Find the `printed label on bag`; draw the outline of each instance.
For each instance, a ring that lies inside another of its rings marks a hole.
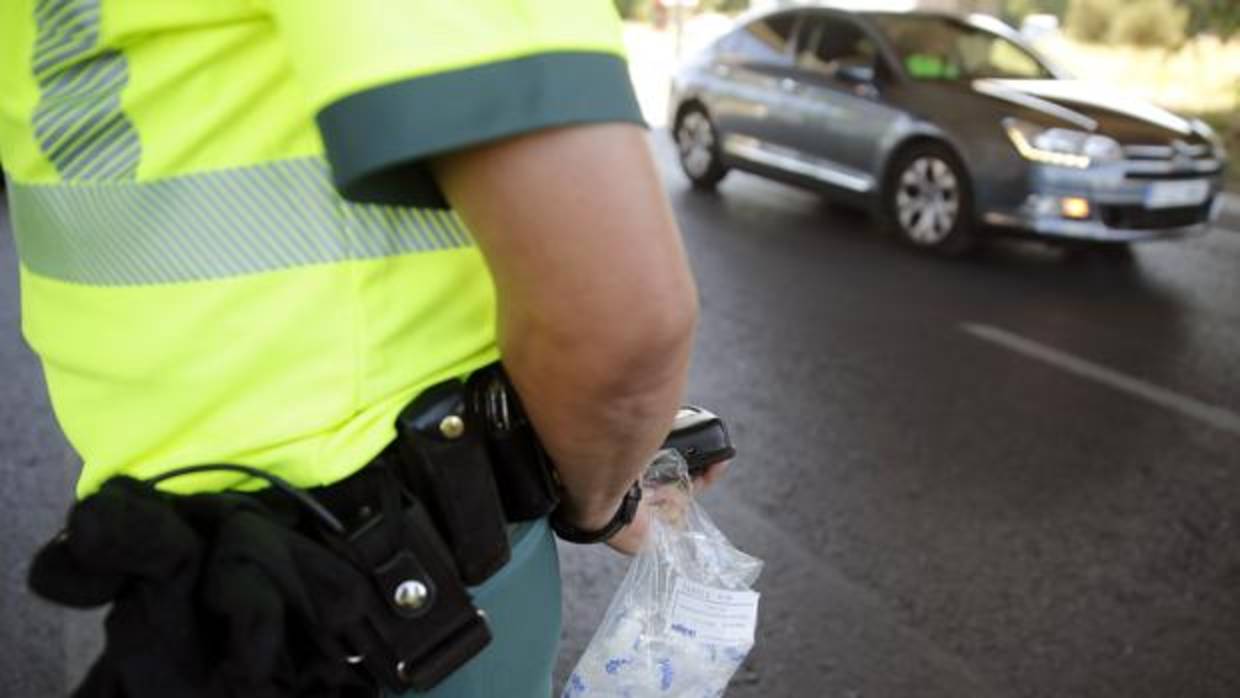
[[[752,591],[735,591],[710,587],[678,577],[674,583],[669,617],[670,631],[708,643],[723,645],[749,645],[753,643],[756,624],[759,593]]]

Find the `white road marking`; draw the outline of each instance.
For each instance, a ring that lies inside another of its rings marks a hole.
[[[1240,415],[1228,410],[1175,392],[1051,347],[992,326],[981,324],[963,323],[960,327],[963,331],[979,339],[994,344],[1145,401],[1176,412],[1224,431],[1240,436]]]

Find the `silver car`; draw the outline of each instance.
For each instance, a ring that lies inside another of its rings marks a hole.
[[[1007,232],[1060,241],[1112,246],[1203,232],[1220,212],[1225,153],[1221,140],[1202,121],[1186,119],[1101,86],[1066,79],[998,19],[927,13],[850,12],[823,8],[799,8],[768,13],[745,21],[686,64],[674,79],[670,116],[683,170],[696,187],[710,189],[734,168],[817,189],[873,210],[885,226],[911,245],[952,255],[966,250],[984,233]]]

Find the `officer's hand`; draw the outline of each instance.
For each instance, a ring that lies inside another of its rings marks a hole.
[[[639,551],[649,535],[653,509],[657,506],[671,504],[667,500],[680,492],[673,484],[645,493],[632,522],[607,541],[608,546],[624,555],[634,555]],[[693,493],[695,497],[718,481],[726,472],[729,462],[725,461],[712,466],[703,473],[693,478]]]

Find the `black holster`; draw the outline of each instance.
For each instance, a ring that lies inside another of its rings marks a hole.
[[[485,441],[506,517],[510,521],[528,521],[548,515],[559,504],[559,486],[555,479],[555,471],[525,411],[518,395],[500,364],[494,364],[472,373],[467,383],[470,414],[485,432]]]
[[[401,475],[412,491],[420,493],[451,551],[462,579],[468,585],[480,584],[508,562],[510,553],[504,517],[483,430],[474,416],[467,413],[467,394],[464,382],[454,380],[438,384],[426,390],[404,409],[397,420],[397,443]]]

